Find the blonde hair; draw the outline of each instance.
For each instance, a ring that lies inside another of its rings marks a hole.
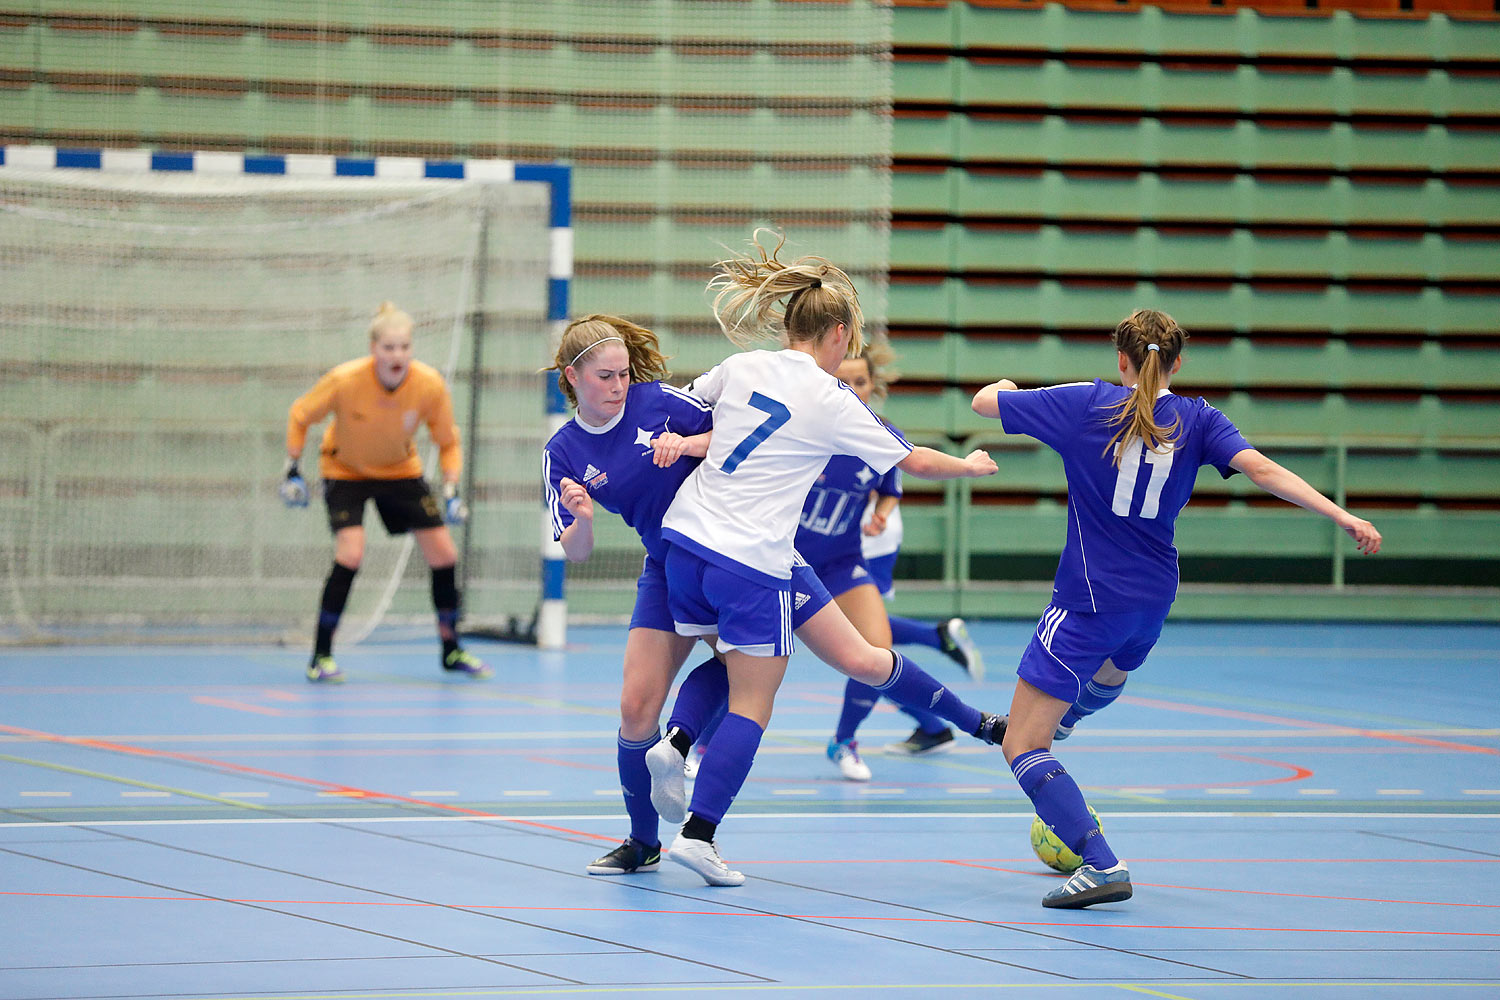
[[[846,360],[859,360],[865,363],[872,383],[871,396],[875,399],[884,399],[887,395],[890,384],[899,379],[899,374],[892,366],[897,355],[883,337],[878,336],[867,343],[859,354]]]
[[[606,314],[592,314],[570,323],[564,330],[553,363],[542,371],[557,370],[558,385],[573,407],[577,405],[576,392],[566,376],[566,369],[583,359],[597,346],[606,342],[623,342],[628,354],[630,383],[664,380],[668,375],[667,358],[660,352],[658,338],[653,332],[628,320]]]
[[[804,256],[785,264],[776,257],[785,242],[785,236],[764,228],[755,230],[749,254],[716,262],[717,273],[707,286],[717,293],[713,302],[714,314],[729,340],[744,349],[766,338],[785,339],[790,343],[820,343],[832,328],[841,322],[850,329],[849,357],[858,357],[864,346],[863,319],[856,289],[846,273],[821,256]],[[762,232],[777,236],[776,245],[768,251],[761,243]]]
[[[1119,466],[1121,451],[1137,437],[1154,453],[1169,448],[1181,421],[1175,418],[1170,427],[1164,428],[1157,424],[1154,414],[1155,403],[1186,343],[1188,335],[1169,314],[1143,309],[1134,312],[1117,326],[1112,336],[1114,345],[1134,366],[1138,374],[1136,389],[1123,400],[1109,408],[1115,410],[1108,423],[1121,425],[1105,447],[1106,456],[1113,449],[1113,464]]]
[[[384,333],[394,329],[403,328],[409,333],[414,325],[411,316],[396,306],[393,302],[386,300],[379,305],[369,327],[369,339],[372,344]]]

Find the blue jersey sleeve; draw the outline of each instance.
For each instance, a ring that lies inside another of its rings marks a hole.
[[[875,492],[882,496],[903,497],[903,490],[901,480],[901,472],[899,467],[892,467],[874,486]]]
[[[1002,391],[996,395],[999,415],[1006,433],[1029,435],[1054,448],[1075,436],[1097,390],[1097,382],[1066,384],[1038,389]]]
[[[557,439],[555,435],[544,448],[542,460],[543,484],[543,500],[552,528],[554,540],[559,539],[562,533],[574,520],[573,514],[560,502],[560,483],[562,478],[579,479],[571,468],[565,453],[557,444]]]
[[[1199,429],[1203,445],[1202,464],[1211,465],[1226,479],[1237,472],[1228,464],[1236,454],[1252,447],[1235,425],[1220,411],[1206,403],[1202,403],[1203,412],[1199,416]]]

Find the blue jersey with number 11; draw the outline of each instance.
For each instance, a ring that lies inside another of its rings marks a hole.
[[[1171,604],[1178,586],[1177,553],[1174,544],[1175,518],[1190,497],[1200,466],[1212,465],[1226,478],[1235,472],[1228,463],[1238,452],[1252,447],[1227,418],[1200,398],[1181,397],[1164,390],[1155,403],[1154,417],[1159,427],[1170,428],[1177,421],[1171,447],[1159,452],[1146,451],[1138,437],[1124,448],[1117,467],[1108,443],[1120,425],[1109,420],[1118,410],[1111,409],[1135,390],[1097,379],[1092,382],[998,393],[999,415],[1007,432],[1031,435],[1056,450],[1063,459],[1069,494],[1068,534],[1055,579],[1053,605],[1060,608],[1099,612],[1142,610]]]

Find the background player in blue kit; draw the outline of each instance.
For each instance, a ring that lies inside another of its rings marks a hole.
[[[559,428],[543,449],[544,500],[556,535],[570,561],[585,561],[594,549],[594,502],[618,514],[636,530],[646,550],[625,650],[617,763],[632,833],[619,847],[587,866],[591,875],[620,875],[656,869],[660,858],[658,819],[680,822],[683,817],[683,753],[725,705],[729,686],[722,663],[711,657],[691,671],[679,689],[667,741],[660,738],[657,723],[670,686],[697,638],[677,635],[667,604],[661,517],[684,479],[693,471],[706,446],[711,417],[707,403],[658,380],[667,371],[654,333],[619,317],[594,315],[567,326],[554,359],[561,389],[577,409],[575,419]],[[793,587],[804,598],[792,614],[792,628],[800,630],[815,653],[845,673],[885,687],[895,684],[897,673],[890,654],[863,641],[804,562],[793,567]],[[965,705],[913,665],[896,695],[926,706],[935,701],[941,714],[987,742],[997,742],[992,716]]]
[[[856,628],[873,645],[888,648],[893,645],[892,630],[879,586],[862,553],[862,518],[872,491],[883,496],[900,497],[900,471],[894,467],[881,476],[859,458],[836,454],[828,462],[806,497],[794,544]],[[859,753],[855,732],[881,697],[876,689],[851,677],[846,683],[843,703],[835,732],[826,749],[829,758],[847,780],[868,781],[871,771]],[[868,348],[860,357],[843,360],[836,373],[866,405],[874,392]],[[931,733],[928,749],[944,749],[953,742],[953,734],[941,718],[920,708],[906,708],[917,722],[917,733]]]
[[[1122,386],[1100,380],[1023,391],[1004,378],[976,393],[972,406],[977,414],[1001,419],[1006,432],[1031,435],[1060,453],[1068,482],[1069,512],[1067,539],[1056,574],[1053,597],[1022,657],[1002,750],[1040,818],[1085,862],[1066,882],[1043,897],[1043,906],[1074,908],[1130,898],[1132,890],[1128,868],[1110,849],[1073,779],[1049,750],[1066,715],[1074,721],[1111,703],[1154,645],[1178,587],[1178,569],[1173,537],[1176,516],[1189,499],[1200,466],[1211,465],[1227,478],[1238,470],[1265,491],[1331,519],[1369,555],[1379,551],[1381,536],[1371,524],[1348,513],[1294,474],[1257,452],[1223,414],[1200,399],[1175,396],[1168,387],[1179,367],[1187,335],[1168,314],[1141,309],[1118,324],[1113,337]]]
[[[714,435],[705,459],[684,482],[663,519],[670,604],[679,634],[716,634],[730,677],[729,711],[712,738],[698,771],[688,818],[669,855],[715,885],[740,885],[745,877],[724,864],[713,844],[715,830],[750,770],[791,651],[793,537],[807,491],[833,454],[855,454],[880,475],[898,463],[914,475],[934,479],[989,475],[997,469],[989,455],[979,450],[962,459],[925,448],[914,448],[882,423],[833,373],[843,359],[863,347],[862,320],[854,287],[845,273],[823,259],[806,257],[785,265],[757,242],[754,255],[720,262],[711,288],[718,289],[714,312],[731,340],[742,346],[773,337],[789,345],[781,351],[749,351],[731,357],[692,383],[693,392],[714,404]],[[901,693],[905,680],[900,657],[892,653],[891,694]],[[933,697],[949,696],[939,687]]]

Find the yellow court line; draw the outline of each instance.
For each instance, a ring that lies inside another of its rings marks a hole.
[[[1193,998],[1182,997],[1180,995],[1153,990],[1138,986],[1126,985],[1118,985],[1118,988],[1125,990],[1162,998],[1166,1000],[1193,1000]]]
[[[167,786],[54,763],[0,754],[0,760],[123,784],[138,788],[171,793],[191,798],[258,811],[268,811],[267,807],[240,800],[196,792],[171,786]]]

